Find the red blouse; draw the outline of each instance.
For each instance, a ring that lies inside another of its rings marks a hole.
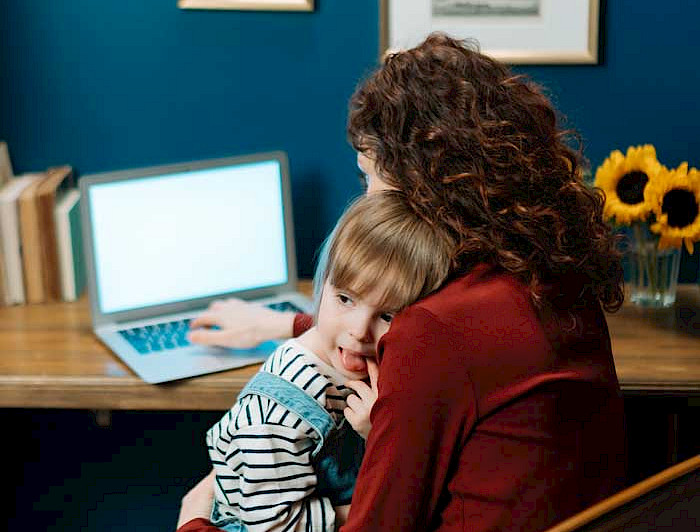
[[[341,532],[401,530],[429,531],[542,530],[624,487],[625,447],[623,404],[612,358],[610,340],[603,312],[597,302],[575,310],[575,322],[569,312],[543,320],[535,311],[522,284],[487,267],[480,267],[399,314],[379,345],[379,395],[371,413],[372,426],[349,517]]]

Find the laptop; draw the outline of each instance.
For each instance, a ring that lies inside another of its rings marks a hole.
[[[191,345],[186,338],[190,320],[204,310],[213,300],[234,297],[255,301],[275,309],[310,312],[311,300],[296,291],[296,264],[288,162],[283,151],[82,176],[79,181],[88,293],[94,333],[146,383],[161,383],[258,363],[267,359],[279,342],[266,342],[252,349],[232,349]]]

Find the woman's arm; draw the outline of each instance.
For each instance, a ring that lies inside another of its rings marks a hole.
[[[182,526],[177,529],[176,532],[224,532],[217,527],[213,526],[209,520],[204,518],[196,518],[187,522]]]
[[[270,339],[281,339],[299,335],[312,326],[312,318],[308,315],[274,311],[264,306],[232,298],[222,301],[214,301],[209,308],[191,322],[188,338],[192,343],[239,348],[252,347]]]
[[[177,532],[209,532],[218,531],[219,529],[211,525],[208,520],[211,513],[213,501],[215,473],[213,469],[209,474],[197,483],[182,499],[180,512],[177,524]]]

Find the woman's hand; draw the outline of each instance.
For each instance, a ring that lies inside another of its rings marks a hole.
[[[295,313],[291,312],[278,312],[261,305],[244,301],[239,299],[232,298],[225,300],[213,302],[206,311],[191,321],[188,338],[192,343],[237,348],[243,348],[254,347],[267,340],[292,337]]]
[[[371,409],[377,399],[377,381],[379,372],[377,362],[373,359],[367,359],[368,371],[370,383],[358,380],[345,382],[346,385],[356,392],[348,396],[347,401],[347,405],[344,411],[344,415],[356,432],[366,440],[371,427],[370,416]]]
[[[348,505],[336,506],[334,507],[336,519],[335,517],[335,530],[338,530],[342,525],[346,523],[349,513],[351,505],[347,504]]]
[[[210,519],[214,496],[214,488],[215,472],[213,469],[210,473],[200,481],[183,497],[177,525],[178,528],[195,518],[200,518]]]

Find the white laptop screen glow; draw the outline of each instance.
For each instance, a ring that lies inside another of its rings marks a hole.
[[[231,166],[203,169],[94,185],[88,190],[92,222],[98,300],[101,313],[112,313],[260,287],[287,283],[286,247],[280,163],[275,160]]]

